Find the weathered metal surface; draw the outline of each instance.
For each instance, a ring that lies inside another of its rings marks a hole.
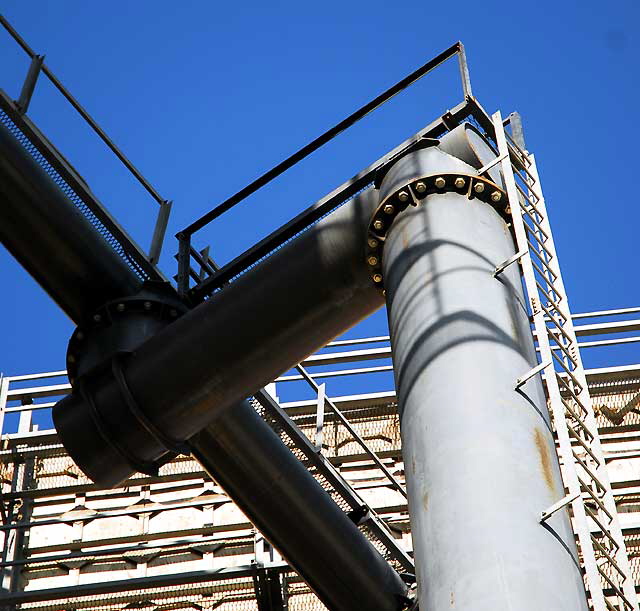
[[[429,195],[421,204],[400,214],[389,231],[384,246],[383,267],[400,412],[404,457],[421,608],[484,611],[499,609],[566,611],[586,610],[586,598],[566,508],[557,512],[542,526],[539,522],[540,513],[564,496],[543,390],[537,375],[516,392],[515,381],[537,364],[517,266],[511,265],[496,278],[493,270],[516,252],[507,224],[489,204],[452,192]],[[381,188],[381,200],[419,172],[472,172],[472,167],[433,148],[404,157],[388,174]]]

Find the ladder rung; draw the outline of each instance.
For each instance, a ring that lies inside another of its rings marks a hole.
[[[556,340],[554,346],[552,349],[556,348],[560,350],[564,355],[564,357],[568,359],[571,363],[573,367],[573,370],[576,370],[579,366],[575,356],[568,351],[567,346],[563,343]],[[554,337],[553,334],[548,333],[552,339]]]
[[[598,566],[598,571],[602,577],[616,593],[616,596],[621,599],[626,608],[626,609],[633,610],[634,608],[633,604],[629,601],[624,594]],[[617,610],[613,607],[614,611],[623,611],[621,610]]]
[[[556,371],[556,377],[559,387],[562,386],[562,391],[570,396],[578,405],[582,414],[583,412],[585,418],[587,414],[587,411],[583,404],[579,393],[577,395],[575,389],[570,386],[568,382],[572,380],[568,376],[565,380],[561,372]],[[577,414],[574,416],[582,421],[583,417]],[[572,408],[569,409],[573,412]],[[592,437],[595,435],[592,433]]]
[[[536,262],[532,258],[531,261],[532,265],[538,272],[546,281],[551,282],[556,281],[557,277],[555,273],[546,262],[539,258],[538,257],[538,261],[542,263],[545,268],[544,270],[540,268]],[[551,275],[553,277],[548,279],[547,275]]]
[[[550,260],[554,258],[553,254],[546,245],[540,242],[536,238],[535,242],[531,241],[527,235],[526,239],[528,244],[530,252],[536,254],[541,260],[541,257],[538,251],[539,248],[543,250]],[[532,231],[530,234],[535,236]]]
[[[571,425],[567,421],[567,427],[570,434],[577,442],[591,457],[594,461],[600,464],[601,461],[594,455],[591,449],[587,444],[580,436]],[[591,433],[587,429],[583,427],[584,431],[585,429],[591,437]]]
[[[607,490],[598,477],[591,468],[576,452],[573,452],[575,460],[577,460],[597,488],[597,492],[605,495]],[[598,505],[601,511],[605,512],[609,520],[613,520],[613,517],[596,493],[590,486],[588,482],[586,482],[579,476],[577,476],[582,486],[586,486],[585,490],[589,495]]]
[[[595,545],[606,558],[611,566],[617,571],[620,576],[624,577],[623,573],[620,569],[615,559],[609,552],[600,542],[596,536],[592,533],[591,535],[592,541]]]
[[[538,232],[540,232],[544,237],[544,243],[549,240],[549,235],[547,231],[541,225],[539,220],[534,217],[530,210],[524,208],[523,216],[526,215],[533,224]],[[539,240],[539,241],[543,242],[538,236],[536,236]]]
[[[585,502],[584,506],[585,510],[591,518],[598,526],[603,533],[608,533],[608,527],[602,523],[600,518],[597,513],[594,513],[592,509]],[[585,492],[586,491],[590,490],[586,484],[579,478],[579,482],[580,480]],[[609,536],[610,540],[611,538],[610,534]]]

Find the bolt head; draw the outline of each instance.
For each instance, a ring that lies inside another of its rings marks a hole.
[[[372,276],[374,282],[378,283],[382,282],[382,278],[383,279],[381,274],[377,273]]]
[[[96,322],[100,322],[102,319],[101,315],[99,314],[94,314],[93,319]]]
[[[378,258],[374,256],[370,256],[367,260],[370,266],[376,266],[378,262]]]
[[[507,214],[511,214],[511,209],[510,205],[507,205],[505,208],[505,213]]]
[[[404,202],[408,201],[409,197],[408,193],[405,191],[401,191],[398,195],[398,197],[399,201]]]
[[[171,309],[169,313],[170,313],[170,316],[174,318],[177,317],[178,313],[177,310],[173,309]]]
[[[74,356],[70,354],[69,356],[68,354],[67,361],[70,363],[75,363],[76,360]]]
[[[118,304],[117,304],[116,308],[118,312],[123,312],[125,309],[125,305],[122,303]]]
[[[440,189],[441,189],[445,186],[446,182],[444,178],[443,177],[439,177],[435,179],[435,186]]]
[[[84,339],[84,334],[80,331],[79,330],[76,334],[76,339],[80,341]]]
[[[388,204],[384,206],[384,212],[389,215],[393,214],[395,210],[393,206],[389,204]]]
[[[373,238],[369,238],[368,240],[368,244],[370,248],[376,248],[378,244],[378,242],[377,240]]]
[[[143,305],[144,309],[148,311],[149,310],[150,310],[152,306],[151,302],[147,301],[145,301]]]
[[[474,191],[477,193],[481,193],[485,190],[485,186],[484,183],[480,182],[479,182],[474,185]]]
[[[420,181],[421,182],[416,183],[415,188],[418,193],[424,193],[426,190],[426,185],[424,182]]]
[[[502,194],[498,191],[494,191],[491,195],[491,199],[493,202],[497,202],[501,200],[502,196]]]
[[[379,230],[381,230],[383,227],[383,222],[380,220],[375,220],[373,224],[374,229]]]
[[[457,177],[454,182],[455,187],[457,188],[461,188],[465,186],[465,182],[464,178],[460,177]]]

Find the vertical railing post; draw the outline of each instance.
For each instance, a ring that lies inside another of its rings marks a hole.
[[[179,295],[182,297],[186,296],[189,289],[190,246],[190,234],[181,233],[176,236],[178,240],[178,256],[177,254],[178,263],[177,286]]]
[[[31,62],[19,97],[16,103],[19,111],[23,114],[27,112],[31,100],[44,59],[44,55],[35,55],[31,58]]]
[[[0,441],[4,430],[4,419],[6,407],[10,378],[0,373]]]
[[[163,201],[160,205],[155,225],[148,258],[151,264],[156,265],[159,260],[166,231],[171,210],[172,205],[172,201]]]

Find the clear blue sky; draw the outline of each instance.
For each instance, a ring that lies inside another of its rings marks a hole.
[[[637,277],[640,206],[636,188],[639,133],[637,117],[640,5],[637,0],[515,3],[477,2],[259,2],[227,3],[198,1],[22,2],[4,0],[0,9],[46,62],[174,207],[162,267],[168,275],[174,275],[175,232],[459,38],[466,45],[475,94],[487,110],[518,111],[523,115],[528,146],[536,153],[573,311],[640,305]],[[210,241],[213,255],[224,262],[461,100],[454,66],[423,82],[274,185],[201,237],[200,247]],[[0,250],[2,285],[0,308],[0,369],[9,375],[62,368],[72,324],[4,250]],[[146,249],[150,240],[155,206],[41,80],[31,111],[33,118],[86,177],[107,206]],[[28,63],[4,32],[0,36],[0,86],[16,98]],[[384,331],[384,315],[378,315],[354,336]]]

